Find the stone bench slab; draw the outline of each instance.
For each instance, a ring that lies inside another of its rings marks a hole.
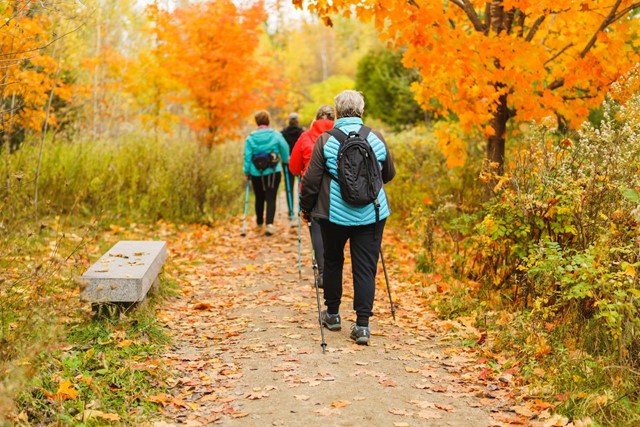
[[[87,285],[81,295],[82,299],[95,303],[118,302],[139,302],[143,300],[158,275],[167,256],[166,242],[160,241],[119,241],[83,274],[82,278]]]

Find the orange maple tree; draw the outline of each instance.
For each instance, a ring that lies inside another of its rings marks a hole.
[[[150,12],[157,17],[157,41],[163,49],[158,51],[161,56],[158,60],[187,91],[176,98],[191,107],[187,121],[192,128],[206,133],[206,143],[210,144],[229,134],[254,110],[263,107],[262,103],[274,87],[269,80],[270,70],[258,60],[255,54],[263,29],[262,24],[266,18],[263,4],[259,2],[243,9],[236,6],[229,0],[215,0],[208,2],[188,5],[170,12],[158,9],[156,5],[151,6]]]
[[[363,19],[373,19],[383,39],[398,47],[406,47],[403,60],[405,65],[417,68],[423,79],[413,87],[422,106],[443,115],[454,113],[466,128],[481,128],[488,140],[487,157],[501,172],[504,160],[508,120],[532,120],[555,114],[562,124],[575,125],[586,118],[589,110],[600,104],[609,85],[638,61],[638,21],[633,15],[640,3],[629,0],[615,0],[605,3],[594,0],[546,0],[534,2],[530,0],[497,0],[493,1],[451,0],[440,2],[421,0],[308,0],[307,9],[320,15],[330,24],[330,13],[355,14]],[[303,0],[292,0],[299,7],[303,7]]]
[[[56,121],[55,113],[47,117],[45,106],[54,85],[58,86],[57,95],[63,97],[69,96],[60,81],[55,79],[55,73],[58,66],[57,61],[49,55],[45,48],[55,42],[55,38],[49,34],[52,27],[51,19],[40,5],[24,0],[17,0],[0,5],[0,16],[2,20],[0,27],[0,142],[10,139],[13,133],[22,130],[41,131],[45,120],[49,120],[49,125],[54,125]]]

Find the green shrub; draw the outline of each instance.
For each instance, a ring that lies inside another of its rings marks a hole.
[[[387,136],[397,173],[396,178],[385,188],[389,195],[391,205],[395,218],[421,238],[420,269],[426,272],[436,271],[436,257],[438,253],[450,253],[451,245],[455,248],[453,256],[463,258],[467,256],[460,245],[462,235],[460,231],[466,223],[472,223],[469,216],[478,205],[483,189],[476,183],[481,163],[481,153],[471,137],[467,142],[467,160],[464,166],[448,168],[446,158],[439,147],[434,135],[423,126]],[[451,266],[448,260],[439,270],[448,272]]]
[[[494,195],[475,216],[476,220],[462,243],[473,257],[461,260],[460,268],[468,277],[483,281],[482,293],[498,295],[512,307],[522,307],[526,328],[514,333],[522,335],[511,342],[511,348],[518,349],[523,357],[539,367],[548,362],[554,373],[555,392],[570,393],[580,390],[606,395],[605,406],[598,408],[571,398],[562,404],[566,413],[575,415],[594,414],[599,419],[632,420],[630,424],[620,423],[616,425],[636,425],[640,420],[638,401],[640,322],[640,287],[638,279],[640,231],[640,95],[634,95],[621,102],[613,94],[602,104],[602,121],[596,125],[586,122],[579,131],[568,135],[557,132],[551,125],[540,124],[527,135],[527,146],[513,154],[513,161],[494,189]]]

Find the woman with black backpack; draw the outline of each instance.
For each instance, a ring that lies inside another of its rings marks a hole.
[[[395,177],[395,168],[386,142],[382,134],[363,125],[362,117],[365,104],[363,96],[355,90],[344,90],[335,97],[336,120],[333,128],[322,134],[315,142],[309,163],[302,180],[300,203],[302,217],[307,223],[312,219],[319,221],[324,245],[324,296],[326,309],[319,314],[322,325],[332,331],[341,330],[342,323],[339,311],[342,300],[343,282],[344,248],[348,241],[350,247],[354,292],[353,308],[356,314],[356,321],[352,326],[350,336],[357,344],[368,345],[370,337],[369,319],[372,315],[375,291],[375,278],[385,222],[390,213],[389,205],[383,185]]]
[[[243,169],[246,179],[250,179],[255,197],[256,224],[261,230],[265,222],[264,213],[264,207],[266,203],[266,235],[271,235],[275,233],[274,223],[277,192],[281,179],[282,167],[280,163],[289,164],[289,148],[281,133],[269,127],[270,121],[270,114],[265,110],[260,110],[254,116],[258,129],[252,132],[245,140]]]

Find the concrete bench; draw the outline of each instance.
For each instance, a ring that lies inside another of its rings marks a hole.
[[[119,241],[81,276],[87,285],[81,294],[81,299],[95,303],[134,303],[143,301],[148,291],[157,279],[158,275],[167,256],[166,242],[161,241]]]

